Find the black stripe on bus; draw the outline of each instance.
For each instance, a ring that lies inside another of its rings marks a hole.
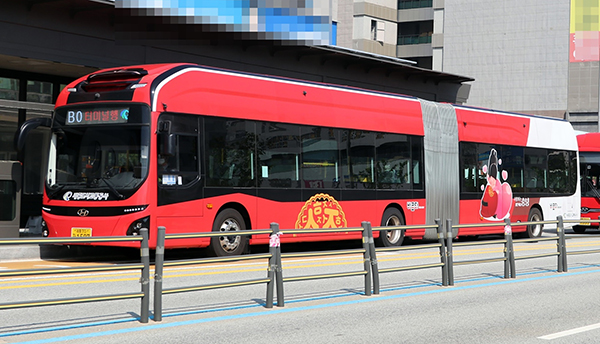
[[[144,210],[148,207],[147,203],[146,205],[139,205],[119,207],[100,207],[80,206],[76,207],[64,206],[53,206],[43,205],[42,210],[48,214],[65,216],[88,217],[95,217],[118,216],[139,212]]]

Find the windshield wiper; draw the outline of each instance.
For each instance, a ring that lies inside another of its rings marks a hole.
[[[119,199],[123,199],[124,197],[114,186],[114,185],[105,178],[103,177],[98,178],[103,181],[108,187],[111,192]]]
[[[591,181],[591,180],[586,178],[586,179],[588,186],[591,190],[594,195],[595,198],[599,201],[600,201],[600,195],[596,188]]]
[[[67,184],[62,184],[60,185],[48,195],[51,199],[59,193],[66,185]]]

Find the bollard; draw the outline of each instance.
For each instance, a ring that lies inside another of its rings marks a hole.
[[[370,248],[369,243],[368,226],[368,222],[362,221],[361,225],[363,229],[362,234],[362,242],[364,251],[363,256],[364,270],[367,272],[364,277],[365,293],[366,296],[372,296],[372,286],[371,281],[372,277],[371,262]]]
[[[373,278],[373,293],[377,295],[380,293],[380,284],[377,257],[376,251],[371,223],[367,221],[362,223],[367,232],[369,251],[370,249],[370,256],[371,270]],[[381,230],[379,235],[382,235]]]
[[[160,226],[157,232],[157,241],[155,255],[155,264],[154,287],[154,322],[162,321],[162,280],[164,265],[164,251],[166,227]]]
[[[281,252],[281,246],[280,244],[275,247],[275,275],[277,295],[277,307],[284,307],[284,289],[282,269]],[[275,225],[270,228],[273,230],[273,234],[277,234],[278,238],[283,234],[280,231],[278,223],[272,223]]]
[[[568,272],[567,260],[566,243],[563,218],[560,214],[557,218],[558,222],[557,227],[557,233],[559,238],[558,241],[558,254],[559,252],[558,261],[558,272]]]
[[[143,295],[141,302],[141,308],[140,321],[143,323],[148,323],[149,317],[149,302],[150,296],[149,273],[150,269],[149,246],[149,236],[147,228],[142,228],[140,231],[143,239],[140,246],[141,260],[143,265],[142,274],[140,281]]]
[[[454,284],[453,266],[452,245],[452,240],[453,236],[452,231],[452,220],[447,218],[446,223],[446,258],[448,265],[448,285],[453,286]]]
[[[446,250],[442,222],[439,218],[434,220],[437,225],[438,240],[440,244],[440,255],[442,264],[442,285],[447,287],[449,282],[448,279],[448,264],[446,254]]]
[[[267,284],[266,308],[273,308],[274,291],[275,285],[277,282],[276,278],[275,273],[277,269],[277,249],[280,245],[279,235],[280,235],[277,223],[271,223],[270,228],[272,232],[270,236],[269,250],[271,257],[269,258],[268,275],[269,282]]]
[[[506,243],[505,244],[505,261],[504,278],[516,278],[515,260],[514,253],[513,239],[512,232],[512,228],[511,223],[509,218],[504,219],[505,224],[505,228],[504,230]]]

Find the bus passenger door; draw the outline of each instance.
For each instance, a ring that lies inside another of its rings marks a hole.
[[[202,189],[203,182],[200,175],[200,163],[198,128],[198,120],[195,116],[175,115],[162,115],[159,120],[159,133],[157,137],[157,153],[155,166],[157,173],[157,226],[165,226],[168,233],[184,233],[204,231],[208,229],[202,227],[203,208]]]

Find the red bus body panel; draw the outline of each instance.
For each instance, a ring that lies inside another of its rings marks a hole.
[[[151,110],[151,133],[157,133],[158,116],[163,112],[226,117],[262,121],[266,121],[424,136],[424,127],[421,103],[418,99],[380,92],[243,73],[184,64],[158,64],[122,68],[146,70],[147,74],[141,77],[130,102],[148,104]],[[145,210],[126,215],[101,217],[91,219],[44,214],[51,236],[70,236],[71,227],[93,227],[93,236],[124,235],[127,228],[134,220],[150,216],[150,247],[156,246],[155,229],[159,226],[165,226],[168,233],[210,232],[219,209],[233,205],[243,207],[247,213],[249,228],[266,230],[273,221],[279,223],[281,229],[293,229],[302,217],[308,198],[319,193],[319,189],[305,191],[306,199],[301,202],[277,202],[241,193],[158,206],[157,180],[158,174],[154,160],[150,158],[150,167],[147,178],[137,192],[127,200],[100,202],[68,202],[61,200],[50,200],[45,194],[44,204],[50,206],[75,207],[146,206]],[[455,106],[459,142],[487,143],[527,147],[532,119],[523,115],[502,113],[489,110]],[[426,224],[426,200],[422,197],[408,199],[351,201],[342,199],[331,203],[310,206],[333,207],[344,227],[359,227],[362,221],[370,221],[374,227],[380,226],[385,209],[391,206],[401,209],[407,225]],[[485,220],[480,216],[480,199],[459,201],[459,223],[502,223]],[[529,197],[525,203],[514,199],[509,213],[512,221],[526,221],[531,207],[540,200]],[[360,238],[360,233],[348,234],[334,234],[317,237],[313,235],[283,235],[281,241],[337,240],[343,238]],[[209,239],[187,240],[168,240],[167,247],[208,246]],[[504,227],[462,229],[460,235],[498,234],[504,232]],[[87,78],[83,77],[75,81],[59,94],[56,107],[68,105],[70,90]],[[265,234],[251,237],[251,244],[267,244],[269,239]],[[157,157],[157,135],[151,135],[150,157]],[[406,235],[415,238],[422,238],[426,230],[412,230]],[[524,231],[522,227],[515,227],[513,231]],[[320,224],[328,220],[322,217]]]
[[[185,64],[166,64],[125,67],[129,69],[142,68],[149,72],[138,82],[147,86],[135,89],[132,102],[151,104],[151,133],[156,132],[158,117],[162,111],[178,113],[196,113],[206,115],[332,127],[390,132],[422,136],[424,131],[419,100],[412,98],[351,88],[342,89],[319,83],[307,83],[281,78],[275,81],[271,78],[249,74],[240,77],[239,73],[210,68],[192,67],[164,82],[156,92],[153,105],[149,87],[161,74]],[[70,236],[70,229],[74,227],[92,227],[93,236],[124,235],[129,224],[142,217],[150,216],[150,228],[165,226],[168,233],[188,233],[212,230],[214,220],[220,209],[227,204],[236,203],[241,205],[248,211],[251,229],[268,229],[271,222],[277,222],[282,230],[294,228],[305,202],[276,202],[239,193],[178,203],[157,207],[156,168],[151,167],[146,180],[133,197],[122,201],[103,202],[98,206],[149,205],[144,211],[128,215],[90,219],[44,214],[51,236]],[[403,209],[406,224],[425,224],[425,208],[407,210],[407,203],[414,202],[424,205],[425,199],[401,199],[403,200],[337,201],[344,214],[347,227],[360,227],[362,221],[370,221],[375,227],[380,225],[383,212],[390,204]],[[361,232],[347,233],[342,232],[328,235],[282,235],[281,242],[315,241],[349,239],[361,239]],[[209,239],[168,240],[166,248],[205,246],[209,245]],[[256,235],[251,238],[250,244],[267,244],[269,239],[267,235]],[[59,96],[56,107],[66,105],[69,93],[65,90]],[[51,200],[45,197],[43,203],[52,206],[65,206],[67,202],[60,200]],[[94,203],[69,201],[68,206],[94,207]],[[410,230],[407,235],[416,238],[423,237],[424,230]],[[151,135],[151,156],[156,156],[156,135]],[[150,247],[156,247],[155,232],[150,230]],[[109,243],[115,246],[137,246],[137,243]],[[81,82],[85,77],[71,83],[67,89]]]
[[[579,149],[580,152],[585,152],[600,153],[600,133],[588,133],[586,134],[578,135],[577,138]],[[596,220],[600,219],[600,202],[597,198],[582,195],[581,200],[581,207],[589,209],[589,212],[585,213],[586,214],[582,213],[582,219],[589,219]],[[590,223],[587,227],[599,227],[599,223]]]

